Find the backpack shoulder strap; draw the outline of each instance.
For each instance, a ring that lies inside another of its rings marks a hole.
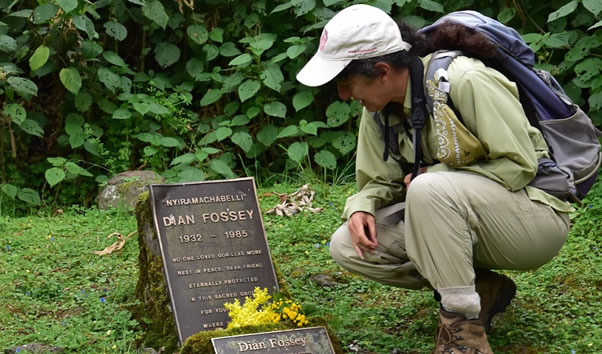
[[[431,58],[427,66],[426,73],[424,79],[426,90],[428,90],[428,86],[426,82],[434,79],[439,82],[439,88],[445,92],[449,92],[450,87],[447,78],[447,71],[452,61],[457,57],[464,54],[460,51],[456,50],[443,50],[433,53]],[[433,114],[434,101],[432,92],[425,91],[426,97],[426,106],[430,114]],[[449,99],[448,104],[453,110],[453,105]],[[440,87],[445,86],[447,87]]]
[[[427,114],[426,101],[424,87],[424,67],[420,58],[418,57],[412,57],[409,66],[409,73],[411,85],[411,92],[412,98],[411,102],[412,108],[410,118],[410,122],[414,131],[413,137],[414,153],[414,163],[411,180],[417,177],[420,171],[420,167],[423,156],[421,141],[421,136],[422,128],[425,126]]]

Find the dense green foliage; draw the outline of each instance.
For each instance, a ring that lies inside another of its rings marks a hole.
[[[140,353],[145,346],[138,347],[135,340],[144,337],[143,325],[131,319],[131,305],[135,305],[135,290],[138,274],[136,237],[132,236],[121,250],[107,256],[92,255],[117,240],[106,236],[116,231],[125,236],[136,229],[135,217],[118,211],[83,210],[75,208],[51,217],[0,218],[0,298],[4,300],[0,310],[0,350],[30,343],[44,343],[65,348],[65,352],[114,353]],[[329,237],[340,224],[339,216],[346,197],[355,191],[352,184],[336,187],[314,184],[316,191],[314,206],[324,208],[321,213],[300,213],[291,218],[264,214],[281,200],[272,192],[291,193],[296,187],[280,185],[259,190],[261,209],[271,252],[292,298],[301,305],[309,317],[323,317],[345,348],[355,348],[363,353],[390,353],[396,347],[400,353],[428,353],[433,347],[438,318],[438,308],[431,291],[411,291],[378,284],[342,270],[330,257],[328,247]],[[598,353],[602,347],[601,279],[602,183],[598,182],[573,217],[573,228],[566,244],[554,260],[534,272],[508,272],[518,285],[517,296],[504,314],[496,316],[489,338],[494,351],[501,353]],[[313,279],[318,274],[330,275],[339,284],[331,287],[319,286]]]
[[[1,212],[41,205],[92,204],[96,187],[114,174],[126,170],[148,168],[162,173],[169,182],[193,181],[253,174],[261,182],[269,175],[302,167],[314,169],[332,179],[353,159],[359,103],[338,102],[332,86],[312,90],[295,82],[296,73],[316,50],[318,36],[327,20],[342,7],[360,1],[323,0],[197,1],[121,0],[0,0],[0,92],[3,101],[0,111],[0,204]],[[555,73],[571,97],[591,115],[598,126],[602,125],[602,41],[600,0],[515,1],[457,0],[373,0],[364,2],[383,8],[397,18],[404,18],[417,28],[429,23],[445,13],[464,8],[476,9],[518,29],[537,52],[539,65]]]

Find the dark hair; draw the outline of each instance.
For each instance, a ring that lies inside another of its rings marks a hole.
[[[408,67],[410,58],[414,56],[423,56],[438,50],[447,49],[460,50],[469,56],[486,59],[494,57],[497,46],[490,41],[487,36],[461,25],[446,22],[438,26],[426,35],[417,33],[414,29],[407,24],[401,21],[397,22],[402,38],[412,46],[409,52],[404,50],[381,56],[372,58],[353,60],[347,66],[334,80],[340,80],[356,74],[360,74],[369,78],[376,78],[380,74],[375,68],[376,62],[385,62],[398,69]]]

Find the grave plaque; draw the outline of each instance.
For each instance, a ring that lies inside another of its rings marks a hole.
[[[190,336],[200,331],[226,327],[229,320],[224,304],[237,298],[243,303],[245,296],[252,296],[255,287],[266,288],[271,292],[279,289],[263,226],[253,178],[240,179],[177,184],[151,184],[150,191],[153,214],[163,261],[165,276],[179,337],[181,344]]]
[[[292,330],[268,332],[217,338],[212,338],[212,343],[216,354],[236,354],[245,353],[262,354],[266,353],[275,354],[285,353],[294,354],[335,354],[334,350],[327,332],[324,327],[312,327]]]

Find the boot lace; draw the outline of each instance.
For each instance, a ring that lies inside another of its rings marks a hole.
[[[462,330],[462,328],[451,328],[444,325],[440,323],[437,337],[436,346],[438,349],[442,345],[443,349],[437,353],[459,353],[455,349],[464,354],[469,348],[467,346],[457,343],[457,341],[463,340],[464,336],[458,335]],[[482,353],[479,351],[474,352],[477,354]]]

